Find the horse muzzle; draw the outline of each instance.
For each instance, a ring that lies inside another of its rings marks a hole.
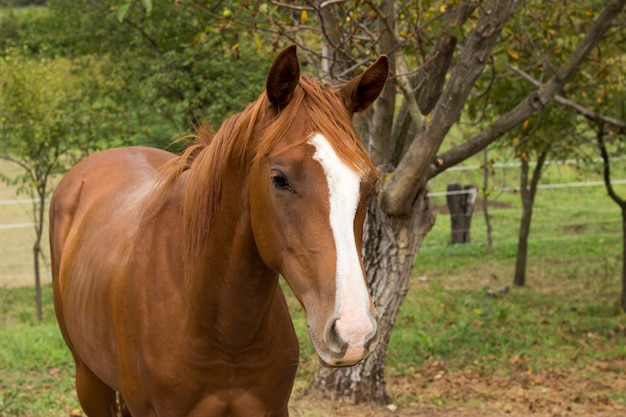
[[[343,367],[355,365],[362,360],[368,357],[378,344],[379,337],[378,332],[378,327],[376,319],[368,315],[366,320],[358,322],[347,319],[335,318],[330,321],[323,334],[323,347],[314,343],[320,362],[327,367]]]

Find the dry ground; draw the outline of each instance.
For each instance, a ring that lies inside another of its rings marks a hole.
[[[343,416],[347,417],[402,416],[455,417],[503,416],[530,417],[562,417],[585,416],[611,417],[626,416],[626,404],[620,404],[614,394],[626,392],[626,380],[621,373],[626,367],[626,361],[619,363],[597,363],[594,367],[574,372],[549,372],[531,373],[520,363],[516,370],[509,374],[483,375],[474,370],[449,372],[443,364],[434,362],[414,376],[392,376],[388,378],[388,391],[395,400],[393,405],[380,407],[351,405],[329,400],[304,396],[292,399],[292,415],[298,417]],[[586,377],[586,373],[603,375],[603,379]]]

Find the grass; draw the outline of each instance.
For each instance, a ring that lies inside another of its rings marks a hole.
[[[488,295],[486,287],[472,291],[445,289],[440,283],[420,283],[408,296],[396,325],[389,348],[390,352],[388,367],[391,373],[410,374],[430,360],[444,361],[452,368],[476,367],[485,372],[509,369],[514,358],[523,358],[528,369],[566,370],[600,360],[626,359],[626,319],[612,297],[601,286],[584,292],[595,296],[581,299],[566,291],[558,294],[527,289],[518,289],[496,297]]]
[[[40,323],[34,319],[33,308],[33,290],[27,287],[7,289],[0,287],[0,416],[66,416],[69,410],[78,407],[72,383],[73,367],[71,357],[61,337],[53,313],[50,287],[46,286],[43,292],[44,300],[44,321]]]

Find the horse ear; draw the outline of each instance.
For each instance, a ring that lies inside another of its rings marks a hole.
[[[300,68],[296,52],[296,45],[290,45],[281,51],[275,59],[270,69],[266,83],[266,92],[269,100],[278,110],[284,108],[288,104],[299,81],[300,75]]]
[[[389,62],[386,55],[381,55],[365,72],[350,81],[340,89],[346,107],[353,113],[364,111],[374,102],[381,92],[386,82],[389,71]]]

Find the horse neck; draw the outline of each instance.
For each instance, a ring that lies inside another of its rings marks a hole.
[[[222,176],[222,192],[220,205],[207,242],[196,265],[186,272],[187,297],[189,301],[189,323],[204,335],[211,334],[229,350],[246,347],[263,332],[263,326],[268,324],[267,320],[278,282],[278,274],[267,267],[262,261],[258,253],[252,232],[248,200],[249,201],[246,171],[236,164],[230,164]]]

